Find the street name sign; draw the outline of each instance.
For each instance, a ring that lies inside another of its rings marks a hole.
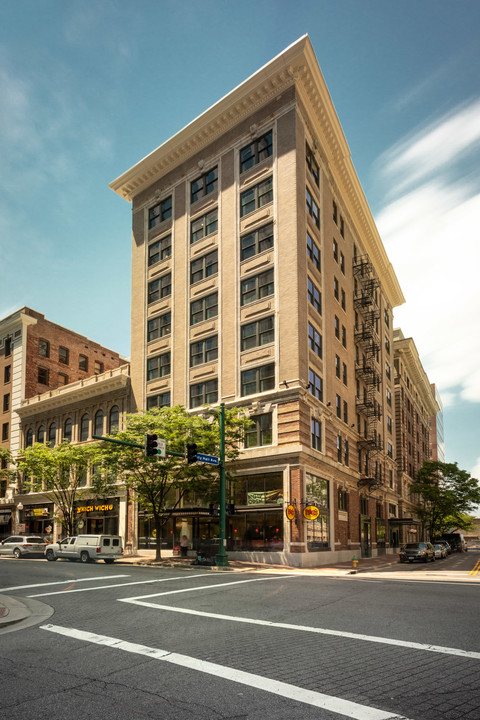
[[[217,465],[219,464],[219,458],[215,456],[208,455],[200,453],[197,452],[197,458],[196,458],[198,462],[203,462],[208,464]]]

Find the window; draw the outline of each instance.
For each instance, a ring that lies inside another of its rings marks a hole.
[[[4,422],[2,426],[2,441],[7,441],[9,437],[9,424],[8,422]]]
[[[241,253],[241,261],[245,260],[273,247],[274,242],[273,227],[273,223],[269,223],[241,237],[240,243]]]
[[[169,196],[158,204],[149,209],[149,230],[161,223],[165,220],[172,217],[172,196]]]
[[[244,351],[273,342],[274,342],[274,316],[270,316],[247,324],[241,327],[241,350]]]
[[[341,399],[339,395],[337,393],[336,398],[336,416],[339,418],[341,418]]]
[[[387,431],[388,429],[389,433],[392,433],[393,428],[392,423],[392,418],[389,416],[387,416]]]
[[[12,341],[11,337],[5,339],[5,357],[7,357],[11,355],[12,349]]]
[[[272,268],[258,275],[249,278],[241,282],[241,305],[243,306],[273,294],[274,292],[274,272]]]
[[[391,377],[391,370],[390,366],[388,362],[385,362],[385,370],[386,376],[389,380]]]
[[[317,245],[308,232],[307,233],[307,252],[308,256],[311,260],[315,267],[321,272],[321,255],[319,247]]]
[[[267,445],[272,445],[272,413],[268,413],[257,416],[251,416],[249,419],[254,423],[245,431],[244,444],[245,448],[248,448]]]
[[[333,282],[334,292],[334,296],[337,301],[339,300],[339,283],[337,278],[335,277],[334,276]]]
[[[389,406],[393,405],[392,404],[392,397],[391,392],[387,387],[386,392],[386,401]]]
[[[240,216],[242,217],[272,202],[273,198],[273,186],[272,177],[270,177],[265,180],[241,193],[240,198]]]
[[[147,359],[147,381],[150,381],[160,377],[163,377],[170,374],[171,370],[171,365],[170,352],[169,352]]]
[[[216,207],[215,209],[197,218],[191,222],[191,233],[190,242],[192,244],[216,232],[218,228],[218,211]]]
[[[104,369],[104,365],[103,362],[96,360],[95,359],[94,366],[94,374],[99,374],[103,373]]]
[[[388,507],[389,515],[395,517],[397,516],[397,506],[391,503],[389,503]]]
[[[95,415],[95,419],[94,424],[95,430],[94,434],[97,435],[102,436],[103,434],[104,420],[104,414],[102,410],[98,410]]]
[[[336,377],[340,379],[341,375],[341,361],[339,356],[337,355],[335,355],[335,371]]]
[[[336,437],[337,454],[337,458],[338,462],[342,463],[342,440],[341,438],[338,434]]]
[[[335,337],[338,339],[340,339],[340,325],[339,318],[336,316],[334,316],[334,327]]]
[[[336,240],[334,238],[333,240],[333,255],[334,259],[338,264],[338,256],[339,252],[338,249],[338,244]]]
[[[341,292],[341,301],[340,299],[341,306],[344,311],[346,311],[346,295],[344,290],[342,287]]]
[[[318,206],[312,196],[307,186],[306,191],[306,208],[308,213],[311,217],[316,227],[320,229],[320,214]]]
[[[368,498],[364,497],[360,497],[360,513],[364,515],[368,515]]]
[[[37,442],[43,444],[45,441],[45,430],[44,426],[40,426],[37,431]]]
[[[71,442],[72,438],[72,421],[69,417],[65,422],[64,424],[63,439],[69,441],[67,442]]]
[[[308,339],[309,347],[318,357],[322,358],[323,351],[322,342],[322,337],[315,327],[310,323],[308,323]]]
[[[308,389],[311,394],[319,400],[323,402],[323,382],[322,378],[317,375],[312,369],[309,369],[309,382]]]
[[[49,358],[50,354],[50,344],[47,340],[40,338],[39,341],[38,350],[38,354],[42,357]]]
[[[333,214],[332,212],[334,222],[338,225],[338,207],[335,201],[332,201],[332,206]]]
[[[116,404],[110,409],[109,418],[109,432],[112,434],[119,430],[119,408]]]
[[[384,319],[386,327],[389,328],[390,324],[390,320],[389,313],[387,309],[385,309],[384,312]]]
[[[171,400],[170,391],[156,395],[147,397],[147,411],[153,408],[170,407]]]
[[[171,295],[171,273],[169,272],[158,279],[151,281],[148,285],[148,304],[158,301],[158,300]]]
[[[348,510],[348,493],[344,490],[339,488],[338,493],[338,510],[340,511],[347,512]]]
[[[306,144],[306,160],[307,166],[316,185],[319,186],[319,167],[315,159],[314,154],[308,144]]]
[[[84,441],[88,440],[89,436],[89,418],[88,414],[84,414],[81,419],[80,428],[80,441]]]
[[[10,393],[8,393],[3,396],[3,412],[8,412],[10,408]]]
[[[346,424],[348,424],[348,403],[345,401],[343,401],[343,419]]]
[[[312,448],[317,449],[315,450],[322,451],[322,441],[321,434],[322,426],[321,422],[317,420],[312,418],[311,421],[311,440]]]
[[[347,345],[347,337],[346,330],[345,326],[342,325],[342,344],[346,349]]]
[[[9,383],[11,380],[11,365],[8,365],[4,367],[4,383]]]
[[[317,287],[310,278],[308,278],[307,291],[308,301],[321,316],[322,313],[322,300],[321,293]]]
[[[340,233],[343,238],[345,237],[345,233],[344,220],[343,216],[340,216]]]
[[[390,341],[388,337],[386,335],[385,338],[385,349],[388,354],[390,354]]]
[[[79,357],[79,369],[83,371],[88,371],[88,357],[84,355],[80,354]]]
[[[68,365],[69,363],[69,349],[62,346],[60,346],[59,349],[59,361],[60,363]]]
[[[48,385],[49,381],[49,370],[45,368],[41,367],[38,367],[38,383]]]
[[[387,453],[388,457],[393,458],[393,447],[391,443],[389,441],[387,444]]]
[[[31,428],[26,432],[25,441],[25,447],[31,447],[33,444],[33,431]]]
[[[58,373],[58,385],[60,386],[67,385],[68,383],[68,377],[67,375],[62,373]]]
[[[193,408],[208,404],[216,403],[218,399],[218,379],[214,379],[208,381],[190,386],[190,407]]]
[[[342,377],[343,383],[346,387],[347,383],[347,367],[345,363],[343,363],[342,370]]]
[[[192,261],[190,265],[190,283],[193,284],[218,273],[218,250],[215,250]]]
[[[152,341],[170,334],[171,332],[171,312],[168,312],[162,315],[152,318],[148,320],[147,329],[147,342]]]
[[[275,384],[275,366],[273,362],[272,364],[264,365],[259,367],[246,370],[241,373],[241,395],[244,396],[266,391],[274,388]]]
[[[273,151],[272,136],[272,131],[270,131],[240,150],[240,173],[244,172],[272,155]]]
[[[217,189],[218,183],[218,167],[215,167],[202,175],[191,183],[191,203],[193,203]]]
[[[190,367],[194,367],[198,365],[213,361],[218,358],[218,336],[215,335],[190,344]]]
[[[170,257],[172,248],[171,245],[171,235],[168,235],[163,238],[159,239],[148,246],[148,267],[153,265],[162,260]]]
[[[340,260],[339,262],[341,271],[345,276],[345,258],[343,252],[340,252]]]
[[[218,316],[218,293],[216,292],[190,303],[190,325],[194,325],[198,323]]]
[[[48,440],[50,447],[54,447],[56,443],[56,438],[57,426],[55,422],[52,422],[49,428],[48,435]]]

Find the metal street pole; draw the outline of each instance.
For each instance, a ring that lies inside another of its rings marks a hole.
[[[220,483],[220,514],[219,519],[220,523],[219,542],[219,550],[216,556],[216,566],[228,566],[228,557],[226,551],[226,489],[225,466],[225,406],[222,402],[220,405],[219,423],[220,435],[220,454],[219,461]]]

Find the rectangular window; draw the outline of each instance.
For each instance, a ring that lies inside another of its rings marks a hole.
[[[9,383],[11,380],[11,365],[7,365],[4,369],[4,383]]]
[[[387,387],[386,392],[386,401],[389,406],[393,405],[392,404],[392,397],[391,392]]]
[[[272,155],[273,151],[272,135],[272,131],[270,131],[240,150],[240,173],[244,172]]]
[[[385,362],[385,370],[386,376],[389,380],[391,377],[391,368],[388,362]]]
[[[69,363],[69,350],[66,348],[60,345],[59,350],[59,361],[60,363],[68,365]]]
[[[245,431],[244,444],[245,448],[257,447],[272,444],[272,413],[268,413],[256,416],[251,416],[249,419],[254,423]]]
[[[170,391],[159,394],[147,397],[147,411],[153,408],[170,407],[171,401],[170,395]]]
[[[270,343],[274,342],[274,316],[270,316],[241,326],[241,350],[244,351]]]
[[[218,250],[214,250],[192,261],[190,265],[190,283],[193,284],[218,273]]]
[[[262,392],[273,389],[275,385],[275,366],[273,362],[272,364],[265,365],[255,368],[243,371],[241,374],[241,394],[244,396]]]
[[[336,225],[337,224],[338,226],[338,207],[335,201],[332,201],[333,219]]]
[[[392,433],[393,428],[392,425],[392,418],[389,416],[387,416],[387,431],[388,429],[389,433]]]
[[[194,325],[201,322],[218,316],[218,293],[216,292],[190,303],[190,325]]]
[[[67,385],[68,383],[68,377],[67,375],[62,373],[58,373],[58,382],[59,386]]]
[[[320,229],[320,214],[318,206],[310,192],[307,186],[306,191],[306,208],[308,213],[311,217],[316,227]]]
[[[345,401],[343,401],[343,419],[346,424],[348,424],[348,403]]]
[[[339,488],[338,493],[338,510],[340,511],[347,512],[348,510],[348,493],[344,490]]]
[[[196,219],[191,222],[191,233],[190,242],[192,244],[208,236],[217,232],[218,228],[218,210],[217,208]]]
[[[319,167],[315,159],[313,152],[307,142],[306,147],[306,160],[307,166],[314,181],[317,186],[319,186]]]
[[[387,453],[388,457],[393,458],[393,447],[391,443],[389,441],[387,444]]]
[[[9,357],[11,355],[12,349],[12,339],[11,337],[5,339],[5,357]]]
[[[339,395],[337,393],[336,398],[336,414],[337,418],[341,418],[341,399]]]
[[[80,353],[79,358],[79,369],[84,371],[88,371],[88,357]]]
[[[320,401],[323,402],[323,379],[316,374],[312,369],[309,369],[309,382],[308,389],[311,394]]]
[[[307,290],[307,294],[309,302],[320,315],[322,314],[322,298],[321,293],[315,284],[308,277]]]
[[[216,360],[218,357],[218,336],[215,335],[190,344],[190,367],[194,367],[201,364]]]
[[[170,234],[152,243],[148,247],[148,268],[158,262],[171,256],[172,246],[171,236]]]
[[[342,325],[342,344],[346,349],[347,345],[347,337],[346,330],[345,326]]]
[[[307,252],[308,256],[311,260],[315,267],[321,272],[321,255],[320,250],[318,246],[307,231]]]
[[[311,440],[312,448],[317,449],[315,450],[322,451],[322,439],[321,434],[322,426],[321,422],[317,420],[312,418],[311,421]]]
[[[172,217],[172,196],[170,196],[165,199],[156,205],[149,209],[149,230],[161,223],[165,220]]]
[[[334,238],[333,241],[333,255],[334,259],[338,264],[338,244],[336,240]]]
[[[340,339],[340,325],[339,318],[336,316],[334,316],[334,327],[335,337],[338,339]]]
[[[335,355],[335,371],[336,377],[340,379],[341,375],[341,361],[339,356],[337,355]]]
[[[310,349],[319,357],[322,358],[323,352],[322,341],[322,337],[315,327],[310,323],[308,323],[308,340]]]
[[[207,404],[211,404],[218,401],[218,379],[213,379],[206,382],[195,384],[190,387],[190,407],[193,408]]]
[[[191,183],[191,204],[195,203],[198,200],[215,191],[218,185],[218,167],[215,167],[202,175]]]
[[[388,354],[390,354],[390,341],[388,337],[386,335],[385,338],[385,349]]]
[[[171,333],[171,311],[160,316],[155,317],[148,320],[147,333],[147,342],[166,336]]]
[[[343,238],[345,237],[344,230],[344,220],[343,216],[340,216],[340,233]]]
[[[240,198],[240,216],[242,217],[264,206],[273,201],[273,186],[272,177],[271,177],[241,193]]]
[[[241,255],[241,259],[242,261],[261,253],[264,251],[273,247],[274,242],[273,227],[273,223],[269,223],[241,237],[240,243]]]
[[[343,252],[340,252],[340,262],[339,260],[340,267],[342,274],[345,274],[345,258]]]
[[[335,276],[333,279],[334,296],[337,301],[339,300],[339,283],[337,278]]]
[[[170,352],[147,359],[147,381],[152,380],[169,375],[171,371],[171,367]]]
[[[99,374],[103,373],[104,369],[104,365],[103,362],[96,360],[95,359],[94,366],[94,374]]]
[[[337,458],[338,462],[342,463],[342,441],[341,437],[338,435],[336,436],[337,454]]]
[[[347,383],[347,367],[345,363],[343,363],[343,368],[342,377],[343,383],[346,387]]]
[[[340,299],[341,306],[344,311],[346,311],[346,296],[345,292],[343,288],[341,288],[341,301]]]
[[[171,273],[169,272],[158,279],[151,281],[148,285],[148,304],[155,302],[163,298],[171,295]]]
[[[49,373],[48,369],[39,366],[38,370],[38,374],[37,379],[38,379],[38,383],[46,385],[50,384],[49,383]]]
[[[9,423],[7,422],[2,424],[2,441],[4,441],[8,440],[9,436]]]
[[[251,303],[273,294],[274,292],[274,272],[272,268],[258,275],[246,279],[241,282],[241,305],[244,306]]]
[[[8,393],[3,396],[3,412],[8,412],[10,409],[10,393]]]
[[[38,348],[38,354],[42,357],[49,358],[50,354],[50,343],[46,340],[41,338],[39,339]]]

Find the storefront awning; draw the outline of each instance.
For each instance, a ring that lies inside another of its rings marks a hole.
[[[4,524],[8,524],[11,518],[12,514],[11,510],[2,510],[4,511],[0,511],[0,525]]]

